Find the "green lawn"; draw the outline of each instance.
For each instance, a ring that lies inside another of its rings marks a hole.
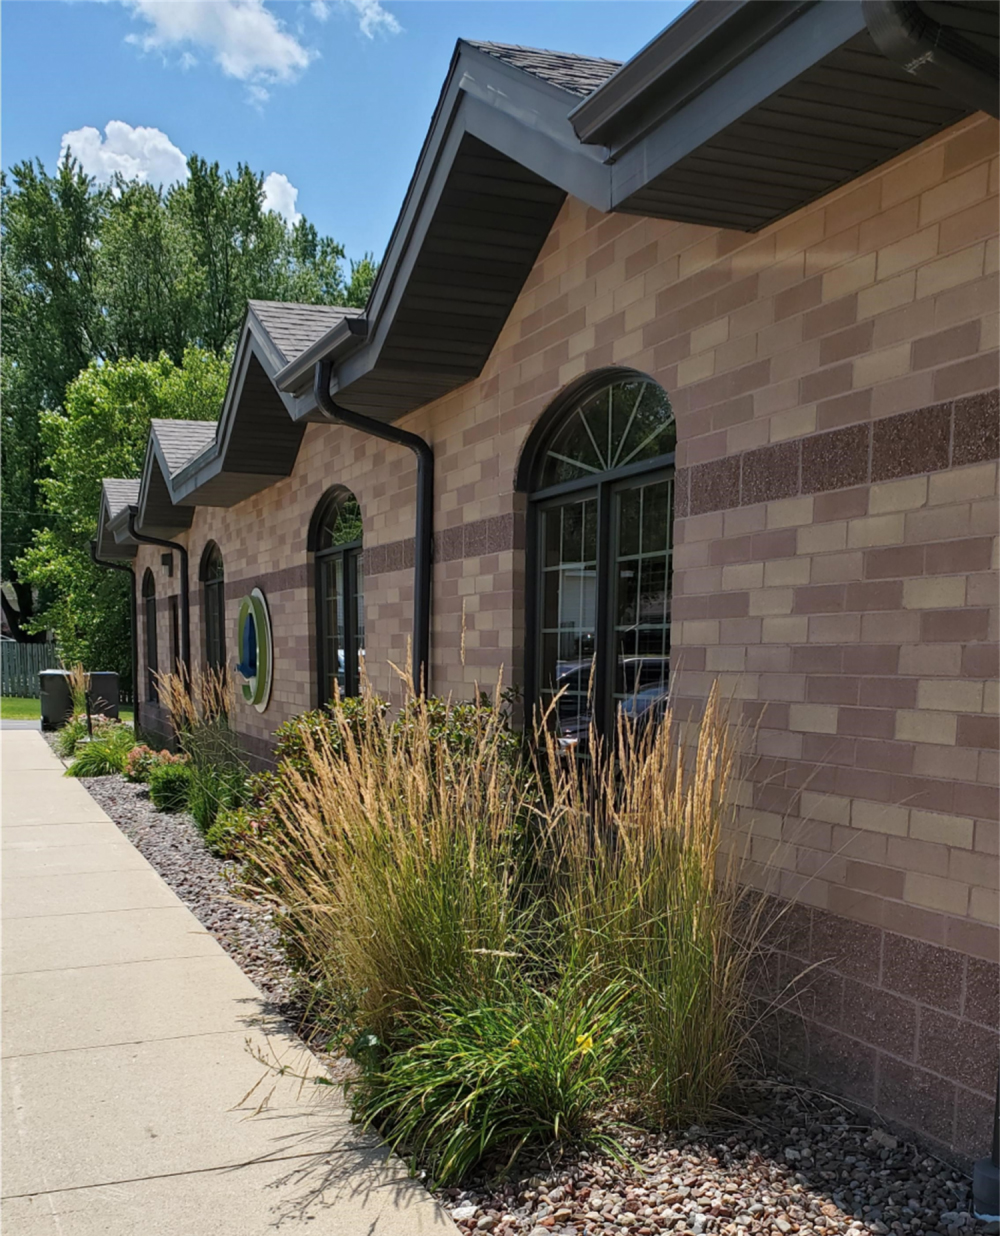
[[[0,696],[0,718],[15,720],[38,720],[40,716],[40,700],[35,698]],[[133,719],[133,709],[122,707],[120,711],[121,720],[131,723]]]
[[[0,696],[0,718],[18,720],[38,720],[40,715],[40,701],[36,698],[29,698]]]

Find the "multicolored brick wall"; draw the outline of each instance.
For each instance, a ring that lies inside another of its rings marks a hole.
[[[744,809],[754,878],[797,902],[810,923],[809,963],[831,957],[826,996],[799,1025],[813,1034],[805,1065],[882,1109],[901,1109],[906,1094],[950,1095],[940,1120],[914,1098],[904,1118],[948,1146],[977,1149],[995,1078],[997,1011],[982,994],[995,979],[998,950],[997,628],[998,126],[978,115],[756,236],[598,212],[568,199],[480,378],[402,422],[435,446],[436,484],[432,689],[462,697],[498,675],[520,679],[524,644],[523,496],[513,492],[517,461],[529,431],[557,394],[581,374],[612,364],[650,374],[671,396],[678,427],[673,649],[675,699],[695,711],[716,676],[756,728]],[[305,529],[322,492],[336,482],[355,491],[365,520],[367,663],[377,689],[391,692],[410,629],[414,476],[410,454],[335,426],[308,426],[294,476],[230,510],[199,508],[187,537],[193,572],[208,538],[224,552],[231,628],[237,597],[259,583],[270,597],[275,633],[275,694],[269,711],[240,716],[249,740],[262,753],[277,723],[314,702],[313,605]],[[904,953],[962,982],[959,995],[899,990]],[[950,1027],[969,1055],[936,1052],[941,1027]],[[852,973],[860,932],[880,960]],[[885,1038],[904,1011],[913,1036]]]

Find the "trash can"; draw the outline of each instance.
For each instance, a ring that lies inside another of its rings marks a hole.
[[[46,732],[60,728],[72,716],[72,697],[69,685],[68,674],[65,670],[48,669],[39,672],[41,728]]]
[[[72,715],[73,704],[68,671],[51,669],[39,673],[41,725],[43,730],[54,730],[60,728]],[[118,720],[120,697],[118,672],[104,672],[94,672],[89,675],[90,685],[89,695],[91,715],[101,715]]]
[[[92,715],[101,715],[114,719],[118,719],[120,698],[119,687],[119,676],[117,672],[95,672],[90,674],[90,703]]]

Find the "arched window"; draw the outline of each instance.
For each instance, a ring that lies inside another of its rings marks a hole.
[[[209,542],[203,553],[199,575],[203,588],[203,602],[205,645],[205,659],[208,666],[214,669],[221,669],[226,663],[225,638],[225,614],[224,567],[221,552],[215,542]]]
[[[544,707],[559,690],[558,720],[563,742],[584,752],[592,718],[599,733],[610,733],[619,709],[640,725],[663,713],[669,682],[674,457],[677,433],[668,396],[655,382],[633,371],[606,370],[575,385],[541,422],[528,442],[519,471],[518,488],[529,492],[529,539],[527,685],[530,693]]]
[[[158,669],[158,651],[155,583],[153,572],[147,568],[143,576],[142,591],[145,636],[147,700],[155,703],[158,699],[158,693],[156,677]]]
[[[315,588],[317,615],[317,657],[318,697],[321,704],[333,698],[335,682],[341,695],[357,695],[364,656],[364,594],[361,511],[355,495],[338,485],[329,491],[318,505],[311,525],[309,547],[315,556]]]

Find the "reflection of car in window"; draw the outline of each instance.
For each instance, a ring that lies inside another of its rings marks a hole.
[[[665,715],[669,693],[669,656],[625,657],[617,662],[615,687],[616,721],[619,713],[636,727],[637,733],[650,724],[658,723]],[[556,690],[561,692],[557,708],[560,743],[567,747],[572,747],[582,754],[587,750],[591,720],[590,702],[592,662],[559,662]]]

